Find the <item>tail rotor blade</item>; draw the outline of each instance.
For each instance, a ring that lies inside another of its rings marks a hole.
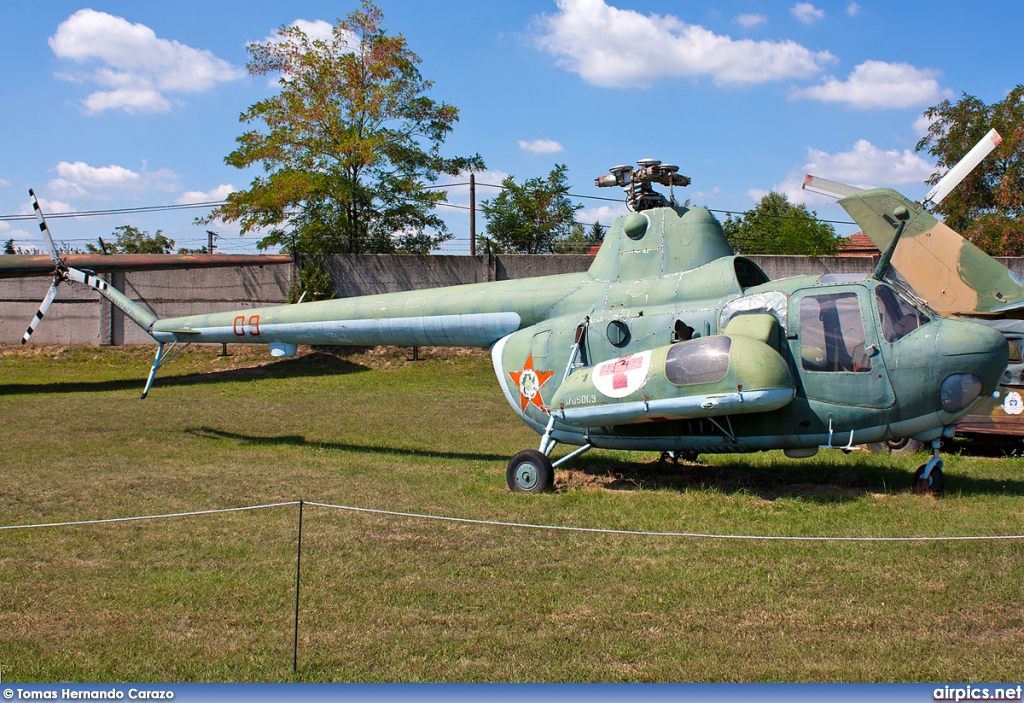
[[[50,233],[41,208],[37,198],[33,190],[29,188],[29,194],[32,200],[33,209],[37,219],[39,227],[49,251],[52,260],[56,263],[60,264],[60,259],[54,242]]]
[[[42,320],[56,296],[60,279],[55,278],[35,315],[22,338],[21,343],[26,344],[31,336]]]

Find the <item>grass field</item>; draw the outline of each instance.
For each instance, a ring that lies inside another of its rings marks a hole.
[[[1021,541],[929,542],[780,542],[576,533],[451,523],[340,511],[307,505],[304,510],[299,665],[292,675],[297,507],[113,524],[0,531],[0,665],[4,681],[1016,681],[1024,678],[1024,545]],[[0,348],[0,524],[13,525],[180,512],[299,500],[490,520],[637,530],[769,535],[915,536],[1024,534],[1024,458],[955,452],[946,458],[947,496],[938,500],[909,493],[910,475],[923,458],[823,451],[810,460],[788,460],[779,453],[701,457],[693,466],[661,467],[655,455],[591,451],[557,474],[557,492],[540,496],[512,495],[505,486],[505,462],[519,449],[536,446],[538,438],[517,420],[497,387],[487,354],[425,349],[426,361],[407,362],[407,350],[357,351],[343,357],[314,352],[272,363],[262,349],[190,350],[164,370],[146,401],[138,400],[152,348]]]

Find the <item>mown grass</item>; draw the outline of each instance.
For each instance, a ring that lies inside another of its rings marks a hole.
[[[298,673],[291,673],[297,506],[165,520],[0,532],[0,663],[5,681],[847,681],[1021,680],[1024,613],[1020,603],[1024,558],[1021,541],[888,543],[780,542],[593,534],[448,523],[305,506]],[[147,400],[138,400],[152,349],[44,348],[26,351],[0,346],[0,524],[11,525],[178,512],[298,500],[511,522],[724,534],[887,536],[1024,534],[1024,459],[956,451],[946,458],[947,496],[939,500],[909,493],[910,475],[924,457],[822,452],[810,460],[788,460],[779,453],[701,458],[693,465],[661,466],[654,455],[592,451],[558,474],[557,492],[535,497],[510,494],[503,479],[507,457],[538,442],[506,406],[486,354],[426,349],[426,361],[407,362],[408,350],[380,349],[339,356],[317,352],[273,363],[260,351],[234,346],[226,359],[214,349],[190,350],[164,371]]]

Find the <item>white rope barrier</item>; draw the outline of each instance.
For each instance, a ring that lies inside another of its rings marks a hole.
[[[953,535],[892,537],[882,536],[826,536],[756,535],[670,531],[650,531],[526,523],[455,517],[387,510],[308,501],[301,501],[305,505],[357,513],[495,527],[647,537],[661,537],[728,540],[842,542],[928,542],[1024,540],[1024,535],[991,535],[957,536]],[[152,515],[65,522],[0,526],[0,530],[10,530],[88,525],[134,521],[188,517],[274,508],[295,505],[299,505],[300,501],[285,502],[238,507]]]
[[[77,521],[19,525],[0,526],[0,530],[12,530],[38,528],[63,527],[148,520],[176,518],[224,513],[247,511],[293,505],[297,505],[299,501],[286,502],[229,508],[204,510],[164,514]]]
[[[306,505],[315,506],[347,511],[426,520],[444,521],[468,524],[542,530],[638,536],[733,540],[790,541],[881,542],[889,542],[1015,540],[1024,539],[1024,535],[940,536],[884,537],[860,536],[804,536],[748,535],[661,531],[647,531],[509,522],[422,514],[305,501]]]

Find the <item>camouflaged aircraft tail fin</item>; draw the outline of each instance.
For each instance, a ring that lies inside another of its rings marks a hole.
[[[931,307],[941,314],[996,316],[1005,315],[1013,317],[1024,315],[1024,280],[1002,264],[983,252],[933,216],[921,205],[888,188],[878,188],[854,193],[840,199],[839,203],[850,215],[879,249],[884,251],[894,235],[898,223],[893,210],[901,205],[910,211],[910,219],[891,260],[893,270]]]

